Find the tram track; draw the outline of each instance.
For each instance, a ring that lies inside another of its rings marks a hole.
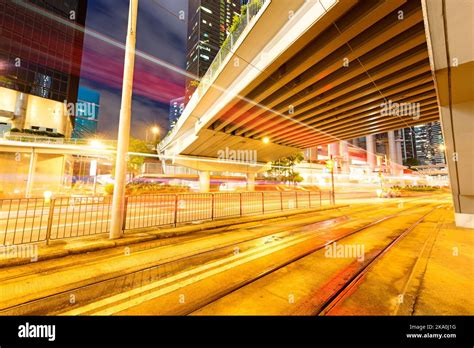
[[[208,264],[224,258],[239,248],[242,254],[252,249],[251,244],[261,242],[270,236],[274,239],[286,238],[282,245],[287,242],[300,243],[315,234],[314,232],[298,232],[299,227],[277,233],[273,231],[244,241],[215,248],[211,251],[196,254],[152,267],[145,268],[134,272],[107,279],[52,295],[0,310],[1,315],[13,313],[22,314],[60,314],[71,310],[70,302],[66,301],[73,292],[76,298],[80,299],[79,303],[86,304],[91,303],[95,300],[102,298],[104,294],[110,296],[132,290],[137,287],[137,279],[139,279],[139,288],[157,281],[151,275],[146,276],[145,273],[151,274],[153,268],[162,267],[164,271],[159,278],[161,280],[186,271],[193,268],[197,264]],[[341,222],[368,210],[367,208],[361,208],[353,211],[349,214],[330,219],[323,220],[313,223],[314,226]],[[368,228],[399,215],[403,212],[420,207],[417,203],[415,206],[404,209],[395,214],[382,218],[367,225],[361,229]],[[228,292],[234,291],[284,266],[283,264],[278,268],[267,270],[232,289]],[[329,242],[331,243],[358,232],[360,229]],[[316,250],[314,250],[287,262],[286,264],[293,262]],[[118,284],[122,284],[120,291],[109,291],[116,288]],[[91,295],[88,300],[80,293],[87,293]],[[406,200],[404,204],[412,203]],[[48,308],[55,308],[51,312]],[[194,262],[189,263],[191,258]],[[294,235],[291,239],[287,237]],[[377,211],[372,208],[372,212]],[[90,290],[95,287],[95,291]]]
[[[424,221],[427,216],[431,214],[437,209],[441,208],[441,206],[436,206],[425,214],[402,233],[394,239],[374,256],[364,267],[357,272],[336,292],[319,308],[314,311],[312,315],[324,316],[329,314],[339,303],[350,295],[351,291],[363,282],[364,278],[376,263],[382,259],[384,255],[390,251],[395,246],[421,223]]]
[[[275,272],[299,261],[322,249],[331,244],[342,241],[347,238],[373,227],[379,225],[388,220],[395,219],[401,216],[408,211],[421,208],[418,206],[405,209],[397,213],[382,218],[376,221],[366,225],[351,232],[329,241],[312,250],[306,252],[293,259],[290,259],[274,268],[263,271],[257,276],[241,283],[237,285],[232,289],[227,292],[220,294],[213,299],[186,314],[193,314],[203,308],[210,305],[224,297],[229,295],[270,275]],[[382,257],[385,252],[391,248],[391,246],[401,239],[421,222],[428,215],[438,207],[433,207],[418,220],[389,243],[389,245],[380,252],[377,257]],[[343,290],[347,287],[348,291],[352,287],[351,282],[361,272],[357,272],[346,284],[345,286],[335,293],[330,296],[323,306],[322,310],[315,311],[310,315],[317,315],[337,299],[338,294],[345,291]],[[294,314],[298,315],[297,310]],[[366,265],[363,269],[367,269]],[[423,205],[424,208],[427,205]],[[373,260],[369,263],[371,264]]]
[[[324,247],[328,244],[335,242],[367,228],[372,227],[388,219],[397,217],[401,214],[412,209],[420,208],[420,206],[411,207],[390,216],[382,218],[363,227],[353,231],[331,241],[320,244],[317,248],[309,250],[301,255],[301,253],[296,257],[286,261],[285,263],[263,270],[258,274],[228,288],[223,292],[215,294],[204,301],[196,304],[196,308],[192,308],[192,310],[186,311],[181,310],[177,313],[172,313],[181,315],[190,314],[194,311],[222,297],[226,296],[230,293],[239,289],[281,268],[306,256]],[[115,314],[114,310],[109,310],[103,309],[96,312],[93,310],[88,310],[85,312],[77,312],[73,311],[67,314],[100,314],[102,315]],[[127,314],[127,310],[122,311],[121,309],[127,306],[122,306],[123,297],[131,298],[127,295],[123,296],[119,294],[117,300],[119,303],[116,314]],[[305,236],[301,236],[300,240],[293,240],[294,244],[302,243],[308,240],[312,236],[309,234]],[[200,280],[203,279],[203,274],[198,272],[196,276],[196,280]],[[238,260],[235,265],[228,265],[228,268],[237,267],[239,262]],[[175,279],[177,282],[181,282],[186,278]],[[141,296],[134,293],[131,297]],[[108,304],[104,304],[103,308],[107,308]],[[166,293],[162,288],[160,293]],[[289,245],[284,245],[283,248],[289,247]],[[249,256],[251,262],[252,255]]]

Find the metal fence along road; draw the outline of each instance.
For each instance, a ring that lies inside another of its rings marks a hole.
[[[158,194],[127,196],[126,200],[123,227],[124,232],[139,229],[211,220],[294,209],[309,208],[322,205],[323,198],[321,191],[289,191],[287,192],[196,193],[168,194]],[[0,199],[0,246],[40,242],[58,239],[94,235],[109,232],[111,215],[110,213],[112,200],[110,196],[86,196],[82,197],[59,197],[48,200],[43,198]]]

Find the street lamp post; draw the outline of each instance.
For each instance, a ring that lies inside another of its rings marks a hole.
[[[124,209],[127,162],[127,156],[130,134],[131,111],[133,80],[133,74],[135,57],[136,35],[136,28],[138,5],[138,0],[130,0],[128,23],[126,42],[124,68],[121,105],[120,114],[116,156],[115,177],[114,192],[113,192],[110,239],[120,238],[123,232],[122,227]]]

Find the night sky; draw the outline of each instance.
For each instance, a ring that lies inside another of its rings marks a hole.
[[[185,77],[179,71],[185,68],[185,58],[187,31],[187,0],[140,0],[137,27],[137,50],[156,58],[157,63],[138,56],[135,61],[134,90],[132,109],[132,136],[145,139],[145,128],[155,124],[160,125],[163,137],[168,129],[168,120],[169,100],[183,96]],[[81,72],[81,85],[96,90],[101,94],[98,130],[98,137],[116,139],[118,126],[123,70],[124,50],[93,36],[90,32],[96,32],[125,45],[129,0],[89,0],[86,23],[86,31]],[[164,62],[179,68],[178,73],[159,63]],[[185,21],[179,18],[180,11],[185,11]]]

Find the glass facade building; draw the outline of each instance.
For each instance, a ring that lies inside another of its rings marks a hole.
[[[188,43],[186,61],[186,70],[191,74],[200,78],[205,74],[213,60],[219,51],[228,34],[233,21],[233,16],[240,16],[242,0],[189,0],[188,17]],[[196,80],[188,78],[186,84],[185,104],[189,100],[196,87]]]
[[[413,158],[417,159],[420,165],[445,164],[446,163],[444,153],[442,146],[444,143],[441,126],[440,122],[431,122],[424,125],[420,125],[410,128],[406,128],[402,130],[403,139],[402,144],[403,159]]]
[[[402,140],[401,144],[402,148],[403,161],[405,161],[410,158],[417,159],[416,142],[416,137],[414,133],[414,126],[412,130],[412,128],[405,128],[401,130],[400,131],[401,136]]]
[[[87,0],[29,0],[16,2],[9,0],[0,0],[0,86],[20,92],[61,102],[65,101],[75,103],[77,98],[81,61],[82,57],[83,31],[77,29],[84,27],[87,7]]]
[[[441,164],[445,163],[444,155],[444,151],[440,148],[443,143],[443,139],[440,122],[433,122],[425,125],[419,126],[414,126],[416,141],[416,148],[417,158],[421,164],[425,165],[436,164]]]
[[[170,101],[169,118],[169,128],[172,129],[181,115],[184,109],[184,101],[185,97],[183,96],[184,97],[177,98]]]

